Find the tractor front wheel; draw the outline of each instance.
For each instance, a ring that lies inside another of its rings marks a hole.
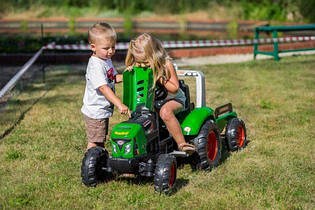
[[[169,194],[174,186],[176,180],[177,172],[177,166],[176,159],[173,155],[167,154],[161,154],[158,158],[156,165],[154,179],[154,183],[155,191],[159,193],[162,193]]]
[[[234,118],[228,121],[225,134],[226,142],[230,151],[233,151],[240,150],[246,147],[247,143],[246,134],[246,128],[245,123],[240,119],[238,118]]]
[[[210,170],[215,167],[219,165],[220,160],[221,156],[221,151],[222,145],[221,145],[219,129],[213,120],[210,120],[205,122],[200,131],[198,135],[194,140],[194,146],[195,144],[197,154],[194,161],[196,165],[194,167],[200,170]]]
[[[108,155],[107,151],[103,148],[98,146],[97,147],[93,147],[91,148],[86,152],[84,157],[82,161],[81,172],[82,182],[87,186],[91,187],[95,187],[99,181],[100,182],[101,182],[107,179],[111,176],[111,174],[103,170],[102,168],[106,166]]]

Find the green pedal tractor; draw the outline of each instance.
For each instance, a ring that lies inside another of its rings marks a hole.
[[[177,172],[177,158],[186,159],[195,169],[206,170],[210,170],[218,165],[220,161],[222,148],[222,142],[226,144],[228,149],[231,151],[239,150],[245,147],[247,143],[246,136],[246,128],[244,123],[232,109],[232,104],[227,104],[219,107],[214,110],[205,106],[205,81],[203,73],[199,71],[177,71],[178,76],[190,76],[195,77],[196,83],[196,107],[190,100],[189,87],[185,84],[183,80],[180,80],[180,87],[184,92],[186,96],[186,101],[185,108],[175,115],[181,126],[186,142],[195,145],[197,151],[190,156],[184,152],[178,151],[177,145],[159,116],[158,111],[161,106],[165,103],[164,99],[167,93],[163,87],[154,87],[153,74],[151,69],[147,68],[139,68],[135,67],[132,71],[125,71],[123,75],[123,101],[129,108],[132,112],[131,118],[128,120],[115,125],[111,133],[110,138],[112,152],[111,156],[103,147],[94,147],[89,149],[86,153],[82,162],[81,173],[83,183],[88,186],[95,186],[100,182],[112,178],[114,174],[118,174],[131,173],[143,177],[153,177],[155,191],[161,193],[170,193],[176,180]]]

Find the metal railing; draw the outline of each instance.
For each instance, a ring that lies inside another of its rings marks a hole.
[[[30,68],[35,62],[41,54],[43,52],[44,48],[43,47],[39,50],[38,50],[36,54],[26,63],[24,65],[18,73],[13,76],[10,80],[0,91],[0,99],[6,95],[11,89],[15,87],[16,84],[20,79]]]
[[[302,25],[282,26],[268,26],[256,27],[255,29],[255,33],[254,54],[254,60],[258,54],[261,54],[273,56],[276,61],[279,61],[280,57],[279,58],[279,53],[293,52],[300,51],[304,51],[315,50],[315,48],[311,46],[307,48],[301,49],[280,50],[279,49],[278,44],[279,40],[278,36],[278,32],[300,31],[315,31],[315,24],[311,24],[307,25]],[[272,52],[262,51],[258,50],[259,40],[259,33],[262,32],[268,32],[272,33],[273,37],[273,42],[274,48]]]

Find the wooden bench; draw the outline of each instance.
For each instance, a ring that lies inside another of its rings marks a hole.
[[[315,50],[315,48],[297,49],[285,50],[279,51],[278,44],[278,32],[299,31],[311,30],[315,30],[315,24],[310,24],[308,25],[304,25],[284,26],[265,26],[255,27],[255,31],[254,54],[254,59],[256,59],[256,54],[261,54],[273,56],[276,61],[279,61],[280,57],[279,58],[279,53],[293,52],[298,51],[304,51]],[[273,43],[274,47],[273,51],[269,52],[265,51],[260,51],[258,50],[259,40],[259,33],[261,32],[267,32],[271,33],[272,31],[273,39]]]

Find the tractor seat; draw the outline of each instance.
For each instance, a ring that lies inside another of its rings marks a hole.
[[[176,113],[176,118],[178,119],[179,123],[183,123],[182,122],[185,118],[190,112],[193,108],[194,105],[190,103],[190,95],[189,86],[184,83],[184,80],[179,80],[179,84],[181,89],[182,89],[184,93],[186,98],[185,103],[185,108],[180,111],[181,112]]]
[[[184,93],[186,98],[185,105],[185,109],[181,111],[183,111],[186,110],[190,108],[190,99],[189,86],[184,83],[184,80],[179,80],[179,85],[181,89],[182,89]]]

